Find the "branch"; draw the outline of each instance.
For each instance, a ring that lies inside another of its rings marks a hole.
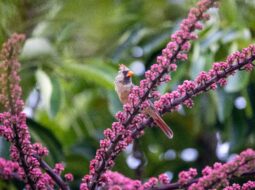
[[[162,186],[152,188],[151,190],[170,190],[186,188],[193,184],[198,182],[198,181],[204,176],[200,177],[187,181],[185,185],[183,185],[178,182],[173,183],[165,185],[160,185]],[[247,172],[246,172],[239,176],[242,177],[253,176],[255,174],[255,170]],[[237,167],[236,169],[226,174],[229,175],[233,175],[238,169]],[[206,189],[210,189],[219,181],[216,181],[208,187],[206,187]],[[253,161],[255,159],[247,161],[243,164],[243,165],[247,164],[249,161]]]
[[[158,57],[157,63],[152,66],[150,71],[145,72],[145,79],[140,83],[140,87],[136,88],[138,92],[137,95],[134,88],[129,97],[130,104],[124,105],[124,108],[131,107],[131,111],[125,110],[116,116],[120,121],[117,123],[113,123],[113,128],[116,127],[111,131],[107,130],[109,132],[105,139],[100,142],[100,147],[97,151],[95,158],[90,163],[90,174],[85,176],[81,185],[81,189],[89,189],[94,190],[99,183],[101,177],[105,171],[114,165],[114,160],[119,153],[130,143],[132,142],[132,137],[129,132],[132,127],[135,126],[134,121],[138,114],[143,104],[148,98],[151,92],[164,81],[169,81],[170,79],[167,74],[171,71],[175,71],[177,66],[176,67],[177,60],[186,60],[187,56],[184,52],[190,49],[189,41],[195,39],[196,35],[193,33],[195,29],[203,29],[198,21],[209,17],[204,12],[215,4],[215,0],[203,0],[198,3],[198,8],[192,9],[189,14],[188,18],[183,21],[181,25],[181,29],[172,35],[172,40],[162,52],[162,56]],[[142,90],[142,96],[140,93]]]
[[[255,46],[251,45],[250,48],[254,48],[252,56],[250,58],[246,59],[242,62],[238,62],[235,64],[230,66],[224,70],[219,72],[213,77],[209,80],[204,82],[196,87],[190,91],[186,91],[186,94],[180,97],[172,99],[170,105],[166,105],[164,103],[160,109],[161,109],[160,114],[163,114],[170,111],[170,110],[174,110],[177,107],[193,97],[197,96],[197,95],[214,88],[211,88],[213,84],[219,83],[220,80],[225,78],[237,70],[242,70],[246,65],[250,65],[255,59]],[[153,120],[151,118],[147,118],[136,130],[134,130],[132,134],[133,138],[136,138],[139,134],[146,126],[150,126],[153,124]],[[172,92],[172,94],[178,92],[179,94],[178,90],[174,92]],[[183,84],[179,86],[183,86],[185,84]]]
[[[52,179],[60,188],[60,189],[65,190],[70,190],[70,188],[66,182],[64,181],[63,180],[59,175],[55,173],[53,169],[43,160],[39,156],[35,155],[33,156],[39,161],[40,165],[40,167],[44,169],[46,172]]]
[[[235,159],[229,162],[222,164],[217,162],[211,167],[207,166],[202,170],[202,174],[199,178],[195,178],[197,175],[197,169],[191,168],[187,171],[181,171],[178,176],[178,182],[170,184],[170,181],[166,174],[161,174],[157,177],[151,177],[145,182],[134,179],[129,178],[120,173],[111,171],[107,171],[104,175],[104,184],[103,189],[109,189],[113,188],[120,189],[139,189],[156,190],[179,189],[187,189],[191,190],[204,189],[221,189],[229,185],[230,181],[243,177],[255,174],[255,151],[251,149],[247,149],[239,154]]]
[[[193,184],[193,183],[197,183],[198,182],[200,178],[197,178],[190,180],[186,183],[188,184],[182,185],[181,184],[177,182],[166,185],[163,185],[159,187],[152,188],[151,190],[172,190],[186,188]],[[254,176],[255,174],[255,169],[254,171],[245,173],[240,176],[241,177],[245,177]]]
[[[24,41],[24,35],[13,34],[9,40],[4,43],[0,55],[0,59],[3,63],[1,64],[1,68],[5,69],[5,72],[1,73],[2,80],[0,81],[2,86],[1,93],[1,97],[0,102],[4,105],[5,109],[9,111],[10,115],[9,117],[3,114],[6,118],[5,119],[10,121],[10,127],[12,131],[12,136],[8,135],[7,131],[4,132],[7,134],[4,134],[11,143],[13,147],[12,146],[11,150],[13,154],[12,159],[18,162],[24,170],[26,181],[30,186],[32,190],[36,190],[36,179],[31,174],[32,167],[28,164],[26,160],[29,155],[30,148],[29,145],[31,145],[29,132],[27,126],[23,125],[25,119],[24,118],[21,113],[23,108],[23,102],[21,98],[21,88],[19,85],[20,79],[17,73],[20,67],[17,57],[19,53],[20,48],[19,44]],[[23,150],[26,149],[26,151]]]
[[[0,83],[1,88],[0,91],[0,102],[3,106],[7,112],[0,113],[0,123],[4,125],[0,129],[0,135],[4,137],[7,141],[11,143],[10,152],[10,156],[13,161],[17,162],[22,170],[22,180],[28,185],[30,189],[34,190],[39,189],[52,189],[47,183],[49,179],[44,176],[39,166],[41,164],[33,155],[35,151],[40,152],[40,157],[48,153],[48,150],[44,147],[36,143],[32,145],[30,134],[28,127],[26,123],[26,116],[23,112],[23,108],[24,102],[22,99],[22,90],[20,84],[20,78],[18,74],[19,73],[20,65],[17,58],[19,53],[20,48],[19,43],[24,41],[25,37],[22,35],[17,34],[13,34],[3,45],[2,49],[0,53],[0,62],[1,60],[0,69],[1,70],[0,77],[1,78]],[[65,190],[68,188],[62,188]]]
[[[20,160],[21,161],[21,165],[24,170],[26,176],[29,184],[31,188],[31,189],[36,190],[36,187],[34,181],[29,174],[30,174],[30,170],[28,165],[27,164],[25,160],[25,154],[23,153],[19,137],[18,137],[19,135],[18,134],[17,127],[14,123],[13,128],[15,135],[14,145],[16,146],[16,147],[18,151]]]

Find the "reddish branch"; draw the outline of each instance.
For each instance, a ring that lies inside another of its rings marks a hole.
[[[193,184],[198,183],[201,178],[199,177],[197,178],[195,178],[188,181],[184,184],[181,184],[178,182],[173,183],[152,188],[151,190],[170,190],[187,188]],[[252,160],[248,160],[245,162],[240,166],[230,172],[227,172],[227,176],[230,176],[229,179],[232,177],[238,177],[234,175],[235,173],[238,169],[251,161],[254,161],[254,159],[250,159]],[[251,171],[250,171],[242,173],[239,177],[245,177],[254,176],[255,174],[255,170]],[[214,186],[216,184],[221,180],[219,179],[215,181],[209,186],[203,188],[209,189],[212,189]]]
[[[68,185],[61,179],[60,174],[56,173],[43,161],[39,158],[48,155],[48,150],[39,143],[32,144],[29,130],[26,121],[26,116],[23,112],[24,101],[22,99],[22,90],[19,83],[20,81],[20,76],[18,75],[20,67],[20,64],[18,60],[18,56],[20,48],[20,42],[23,42],[25,38],[24,35],[14,34],[3,45],[0,55],[0,81],[1,85],[0,94],[0,102],[6,112],[0,113],[0,135],[4,137],[11,144],[10,149],[10,156],[13,162],[14,163],[18,163],[22,172],[19,172],[20,176],[19,178],[26,183],[27,187],[34,190],[39,189],[53,189],[54,181],[58,184],[61,189],[65,190],[69,190]],[[40,166],[43,167],[52,178],[42,172]],[[34,158],[35,153],[41,157]],[[13,167],[5,169],[8,171]],[[68,174],[69,180],[72,176]],[[62,171],[65,169],[61,166]],[[9,166],[13,166],[10,163]]]
[[[199,178],[194,178],[196,179],[192,179],[187,182],[187,184],[183,185],[181,185],[181,184],[177,182],[166,185],[164,185],[150,189],[153,190],[171,190],[180,189],[184,189],[195,183],[197,183],[199,180]],[[241,175],[240,177],[248,177],[253,176],[255,175],[255,171],[251,171],[253,172],[248,172]]]
[[[164,106],[161,112],[161,114],[168,112],[176,107],[182,104],[187,100],[198,95],[199,94],[208,90],[209,90],[211,85],[216,83],[225,78],[230,74],[237,70],[242,70],[242,69],[245,65],[250,64],[255,60],[255,55],[254,55],[248,59],[244,60],[243,62],[239,62],[223,71],[219,72],[216,76],[207,81],[205,81],[202,85],[198,86],[191,92],[187,92],[184,96],[177,98],[173,100],[170,106]],[[137,129],[138,130],[134,130],[132,136],[135,138],[145,127],[149,125],[149,126],[153,124],[153,120],[150,118],[149,118],[141,124]]]
[[[149,82],[147,87],[146,87],[143,95],[139,97],[139,100],[123,123],[122,121],[121,124],[126,130],[132,124],[134,119],[139,112],[142,105],[148,98],[150,94],[160,83],[169,72],[175,70],[176,66],[175,64],[177,60],[186,60],[186,55],[184,51],[189,49],[189,45],[188,41],[195,38],[192,32],[196,29],[201,29],[198,21],[206,18],[204,12],[208,9],[214,4],[214,0],[209,1],[204,0],[198,3],[201,9],[193,9],[190,13],[189,18],[184,21],[187,22],[187,26],[183,21],[182,25],[182,29],[172,36],[173,42],[168,44],[170,45],[165,49],[164,53],[167,54],[160,57],[158,63],[164,65],[162,66],[163,70],[157,74],[157,75],[153,80],[151,77],[147,78]],[[90,171],[90,176],[85,176],[83,183],[81,185],[81,189],[89,189],[93,190],[99,185],[99,181],[103,174],[107,169],[111,168],[113,164],[109,164],[109,162],[114,160],[121,151],[122,150],[116,149],[121,141],[124,141],[126,131],[123,131],[123,133],[118,133],[112,140],[111,138],[111,143],[105,151],[106,152],[97,152],[96,158],[91,162]],[[93,167],[93,172],[91,171]],[[166,49],[168,48],[172,50]]]
[[[56,174],[52,168],[43,160],[39,156],[33,155],[36,157],[40,164],[40,167],[44,169],[46,172],[59,187],[60,189],[65,190],[70,190],[70,188],[66,182],[62,179],[60,175]]]

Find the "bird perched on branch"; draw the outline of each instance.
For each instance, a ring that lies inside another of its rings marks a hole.
[[[128,97],[134,84],[132,82],[132,77],[134,73],[127,67],[125,65],[121,64],[119,68],[119,71],[115,79],[115,89],[122,104],[124,104],[128,103]],[[173,132],[169,127],[164,121],[158,113],[157,110],[153,107],[153,103],[151,102],[150,101],[150,106],[144,109],[143,112],[144,113],[150,116],[156,124],[165,134],[169,139],[173,138]]]

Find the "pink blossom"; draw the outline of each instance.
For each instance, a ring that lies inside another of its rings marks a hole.
[[[231,186],[225,187],[224,190],[241,190],[241,188],[239,184],[234,184]]]
[[[54,168],[54,172],[58,174],[61,174],[64,170],[64,165],[61,163],[56,163]]]
[[[255,189],[255,181],[248,181],[248,182],[242,185],[242,190],[248,190]]]
[[[163,184],[169,184],[170,182],[170,181],[169,177],[165,174],[160,174],[158,177],[160,183]]]
[[[239,184],[235,184],[235,183],[230,186],[224,188],[223,190],[250,190],[255,189],[255,182],[253,181],[249,181],[240,186]]]
[[[73,181],[73,175],[70,173],[66,173],[68,174],[64,174],[66,175],[64,176],[66,181],[70,182]]]
[[[33,143],[33,148],[36,154],[37,154],[41,157],[49,155],[48,154],[48,149],[44,147],[39,143],[35,143],[34,145]]]
[[[247,48],[244,48],[242,51],[234,53],[227,58],[225,62],[218,62],[213,64],[213,68],[207,72],[203,71],[196,77],[194,81],[189,81],[185,80],[182,85],[178,85],[177,90],[165,94],[160,97],[160,99],[154,102],[154,105],[159,112],[163,113],[167,111],[171,111],[176,110],[179,104],[178,102],[182,103],[189,108],[193,107],[193,102],[191,97],[196,96],[199,94],[208,90],[214,90],[217,88],[217,84],[220,86],[226,86],[227,82],[226,78],[236,72],[236,70],[246,70],[250,71],[254,67],[251,63],[255,58],[255,45],[251,45]],[[252,68],[246,69],[246,65]],[[240,63],[240,57],[243,60]],[[174,93],[176,95],[174,98]]]
[[[179,173],[179,178],[178,182],[182,185],[185,185],[187,182],[195,177],[196,177],[197,173],[197,170],[193,168],[191,168],[187,171],[183,171]]]
[[[89,190],[89,188],[88,188],[86,183],[81,183],[80,186],[80,190]]]
[[[24,173],[22,169],[17,162],[15,162],[3,159],[4,158],[0,158],[0,178],[7,179],[13,179],[11,178],[22,179],[24,177]]]
[[[18,73],[20,66],[17,58],[19,51],[20,47],[19,46],[20,42],[24,41],[24,35],[13,34],[7,42],[3,44],[2,50],[0,54],[0,59],[2,63],[0,67],[3,71],[10,71],[8,72],[1,72],[0,76],[1,80],[0,101],[4,108],[5,108],[5,112],[1,114],[0,118],[3,125],[0,131],[0,135],[4,137],[8,141],[11,143],[10,154],[12,160],[17,162],[21,168],[23,168],[25,181],[30,188],[35,189],[39,186],[41,190],[46,187],[46,183],[38,183],[43,181],[43,177],[42,172],[39,166],[39,162],[32,155],[37,151],[34,150],[30,140],[30,134],[27,127],[26,122],[26,117],[24,113],[22,113],[24,103],[21,97],[22,92],[21,88],[19,84],[20,80]],[[44,155],[47,151],[45,148],[43,152]]]
[[[240,176],[245,173],[248,172],[254,171],[255,161],[255,151],[251,149],[248,149],[244,151],[232,161],[224,164],[219,163],[215,163],[213,167],[212,168],[208,167],[207,167],[202,171],[203,176],[199,178],[198,182],[191,185],[188,189],[191,190],[200,189],[204,189],[219,188],[229,186],[229,179],[230,179],[234,176]]]
[[[141,186],[141,182],[137,180],[133,180],[128,178],[117,172],[107,171],[103,176],[105,182],[104,187],[110,189],[117,189],[134,190],[138,190]]]
[[[151,177],[148,181],[144,183],[142,187],[143,187],[144,190],[146,190],[156,186],[158,182],[158,179],[154,177]]]
[[[246,149],[248,150],[244,151],[232,161],[224,164],[220,163],[215,163],[212,168],[208,166],[203,169],[201,177],[195,178],[197,175],[197,170],[192,168],[187,171],[183,171],[179,173],[179,179],[177,184],[175,183],[171,184],[169,179],[166,174],[162,174],[158,176],[158,178],[153,177],[149,178],[146,182],[142,183],[141,181],[128,178],[117,172],[108,171],[101,177],[100,185],[107,189],[113,189],[117,188],[128,190],[134,189],[141,190],[150,189],[154,187],[169,188],[173,185],[175,186],[178,184],[179,187],[188,187],[188,189],[196,189],[201,190],[205,189],[226,188],[223,190],[237,190],[242,189],[246,190],[254,188],[255,182],[249,181],[245,183],[241,186],[236,184],[229,186],[229,181],[232,177],[237,176],[254,171],[255,161],[255,151],[251,149]],[[87,175],[83,178],[83,182],[79,189],[88,189],[87,183],[91,180],[91,175]]]

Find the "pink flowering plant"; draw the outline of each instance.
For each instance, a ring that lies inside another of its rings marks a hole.
[[[18,57],[25,38],[23,34],[13,34],[2,46],[0,57],[1,61],[0,68],[0,81],[1,85],[0,94],[1,109],[0,118],[0,135],[9,145],[9,156],[0,158],[0,178],[4,180],[13,180],[23,184],[26,189],[41,190],[60,189],[69,190],[74,182],[79,183],[79,190],[109,189],[114,190],[146,190],[152,189],[156,190],[177,189],[201,190],[206,189],[245,190],[255,188],[255,150],[249,148],[243,151],[227,162],[223,163],[218,162],[204,167],[203,169],[187,168],[183,171],[179,172],[177,181],[173,181],[167,173],[162,173],[147,179],[132,179],[119,172],[113,170],[117,157],[133,143],[134,147],[139,138],[146,135],[145,129],[150,130],[155,125],[152,119],[140,111],[149,106],[149,100],[153,102],[154,106],[160,115],[172,112],[180,112],[184,107],[193,108],[194,104],[194,97],[225,87],[228,83],[228,78],[237,75],[241,72],[246,72],[247,75],[253,71],[255,56],[255,45],[251,44],[240,50],[232,53],[222,60],[211,64],[210,68],[197,74],[192,80],[185,80],[172,91],[161,93],[160,87],[170,84],[173,80],[171,74],[180,71],[179,65],[188,61],[188,54],[191,49],[191,42],[198,39],[198,31],[203,29],[203,23],[209,22],[210,18],[209,10],[218,8],[221,4],[214,0],[200,0],[189,12],[187,17],[180,22],[179,28],[171,35],[171,39],[157,57],[155,63],[144,73],[144,77],[137,86],[133,87],[128,97],[129,103],[123,105],[123,111],[118,111],[115,116],[116,120],[111,127],[105,129],[95,154],[89,163],[89,171],[81,179],[77,179],[73,174],[65,170],[64,162],[54,162],[48,163],[50,154],[48,148],[40,143],[33,140],[28,125],[29,121],[22,96],[22,92],[20,74],[20,64]],[[143,157],[139,151],[138,152],[142,161]],[[175,136],[172,141],[175,141]]]

